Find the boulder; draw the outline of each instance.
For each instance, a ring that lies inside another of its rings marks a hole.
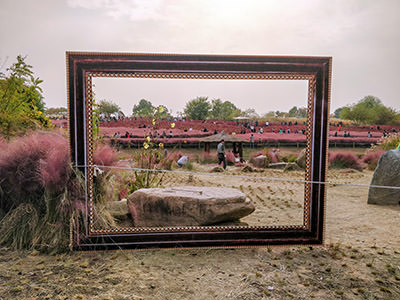
[[[288,165],[287,164],[286,162],[279,162],[275,163],[270,163],[268,166],[268,168],[273,169],[286,169],[284,168]]]
[[[135,226],[140,227],[179,226],[189,226],[210,225],[225,222],[235,221],[252,213],[255,209],[253,203],[239,190],[231,188],[183,186],[185,187],[140,189],[128,196],[128,206],[132,216]]]
[[[397,150],[391,150],[383,154],[380,158],[376,169],[372,178],[371,185],[392,186],[400,187],[400,150],[396,149]],[[384,188],[370,187],[369,191],[368,200],[368,204],[389,205],[400,205],[400,189],[390,189]]]
[[[266,156],[264,155],[260,155],[258,156],[253,158],[252,163],[256,168],[264,168],[268,167],[268,161]]]
[[[291,162],[289,163],[287,163],[284,169],[284,171],[301,171],[302,169],[297,163]]]
[[[298,166],[302,168],[303,169],[307,168],[306,167],[306,148],[304,149],[300,152],[296,162]]]

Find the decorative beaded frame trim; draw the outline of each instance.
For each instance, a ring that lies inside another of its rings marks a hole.
[[[166,244],[159,234],[172,233],[203,233],[211,235],[209,240],[197,242],[197,246],[234,246],[253,245],[252,233],[266,233],[266,238],[255,245],[291,244],[321,244],[323,239],[325,200],[326,195],[324,185],[318,184],[319,197],[315,196],[315,182],[324,182],[327,159],[327,120],[329,109],[331,69],[331,58],[299,57],[233,56],[180,55],[160,54],[128,54],[67,52],[67,83],[70,129],[70,145],[73,162],[81,168],[85,176],[87,195],[87,231],[81,234],[77,228],[73,232],[72,240],[75,248],[84,250],[93,249],[109,249],[122,246],[130,248],[173,245],[178,246],[196,245],[196,241],[190,240],[187,235],[186,243],[174,241],[174,237]],[[93,90],[92,81],[94,77],[127,78],[188,79],[241,80],[308,80],[306,164],[303,225],[245,226],[185,226],[163,227],[135,227],[108,229],[95,228],[93,208],[93,173],[92,108]],[[213,232],[223,236],[225,232],[239,232],[240,240],[232,243],[231,239],[215,239]],[[316,155],[324,157],[320,160],[324,165],[319,171],[317,177],[313,176],[312,159]],[[146,239],[137,241],[131,237],[144,235],[151,235],[155,238],[149,243]],[[318,140],[316,140],[315,126],[322,129]],[[281,237],[272,239],[267,236],[275,232]],[[103,242],[112,236],[114,244]],[[248,237],[248,241],[242,237],[244,232]],[[285,233],[289,236],[293,236],[292,240],[285,237]],[[261,71],[248,70],[255,67]],[[235,69],[245,67],[246,71]],[[325,121],[322,125],[320,116]],[[319,142],[316,149],[315,141]],[[310,239],[313,234],[318,236]],[[140,65],[134,70],[135,65]]]

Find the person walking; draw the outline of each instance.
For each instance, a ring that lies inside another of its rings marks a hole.
[[[254,136],[255,135],[251,134],[250,139],[250,148],[254,148]]]
[[[218,160],[218,164],[219,166],[222,162],[223,164],[223,168],[226,169],[226,163],[225,152],[224,139],[222,139],[218,145],[217,148]]]

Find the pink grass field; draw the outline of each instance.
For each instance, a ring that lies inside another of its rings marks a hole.
[[[236,134],[236,136],[249,141],[251,133],[249,129],[243,127],[242,124],[238,124],[234,121],[219,121],[183,120],[174,121],[162,120],[157,123],[158,132],[162,137],[163,131],[168,136],[172,131],[173,138],[159,138],[158,141],[166,144],[183,143],[198,143],[200,138],[214,134],[214,131],[220,132],[223,131],[229,134]],[[400,132],[400,126],[381,125],[378,130],[378,125],[368,126],[356,126],[352,125],[343,127],[329,126],[329,139],[331,142],[344,143],[376,143],[383,137],[383,131],[391,132],[393,128]],[[119,138],[119,142],[143,142],[145,137],[154,132],[151,126],[151,119],[133,119],[125,118],[117,121],[101,122],[100,127],[100,135],[107,139],[113,138],[114,134],[118,133],[123,136],[127,131],[132,137],[130,138]],[[268,126],[260,122],[256,129],[262,128],[264,133],[253,133],[255,142],[264,142],[278,143],[276,142],[302,143],[306,142],[306,135],[300,132],[307,129],[303,123],[295,125],[282,125],[279,123],[272,123]],[[56,127],[67,128],[67,120],[51,120]],[[279,133],[280,129],[287,131],[289,128],[291,133]],[[348,137],[343,137],[345,131],[351,135]],[[239,134],[244,128],[247,133]],[[368,132],[373,136],[368,138]],[[171,123],[175,123],[172,129]],[[207,128],[207,132],[203,131]]]

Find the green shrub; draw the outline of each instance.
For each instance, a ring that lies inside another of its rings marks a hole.
[[[396,134],[391,134],[385,137],[380,141],[377,143],[379,144],[374,147],[371,148],[386,150],[386,151],[390,150],[395,149],[399,146],[400,142],[400,134],[394,133]]]
[[[194,170],[194,166],[192,162],[188,161],[184,166],[184,168],[190,171]]]

